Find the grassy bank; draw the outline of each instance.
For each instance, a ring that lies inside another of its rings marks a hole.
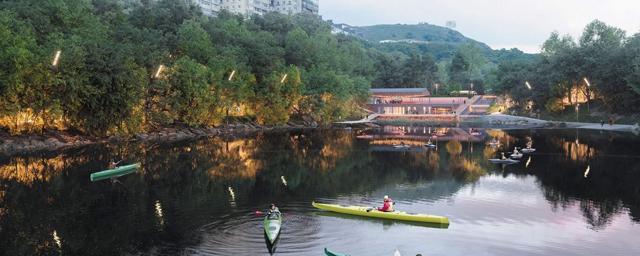
[[[622,115],[609,113],[608,111],[604,111],[602,106],[597,103],[592,103],[591,106],[584,105],[580,105],[578,113],[576,113],[575,107],[571,106],[558,113],[544,112],[540,113],[540,119],[552,121],[573,122],[599,123],[602,121],[608,123],[609,118],[613,118],[615,124],[627,124],[631,125],[640,122],[640,115],[636,114]]]

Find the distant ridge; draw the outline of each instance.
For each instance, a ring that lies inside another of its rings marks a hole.
[[[383,44],[380,46],[383,50],[404,52],[415,51],[431,54],[436,60],[441,61],[450,59],[458,48],[463,45],[472,45],[479,49],[482,54],[486,57],[488,61],[495,63],[505,60],[530,60],[535,58],[535,54],[528,54],[516,49],[504,49],[494,50],[486,44],[467,37],[461,33],[451,28],[424,23],[418,24],[395,24],[364,26],[349,26],[348,31],[353,35],[370,42]]]

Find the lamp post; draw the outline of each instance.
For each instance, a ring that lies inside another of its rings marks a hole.
[[[528,90],[532,90],[532,87],[528,81],[525,81],[525,86],[526,86]]]
[[[587,103],[588,111],[590,114],[590,90],[591,84],[587,78],[585,77],[584,76],[583,81],[586,83],[587,87],[586,91],[587,91],[586,95],[587,97],[586,101]]]
[[[579,122],[579,109],[580,105],[578,102],[575,107],[576,113],[576,121]]]
[[[61,54],[61,50],[57,50],[55,54],[54,58],[52,62],[52,66],[55,68],[58,65]]]
[[[474,84],[472,83],[470,83],[470,86],[469,97],[472,97],[472,95]]]
[[[438,89],[439,85],[438,83],[435,83],[434,87],[435,85],[435,93],[436,91],[435,95],[439,94],[438,93]]]
[[[159,66],[156,72],[153,77],[153,78],[157,78],[156,79],[160,77],[164,68],[164,65],[159,65]]]
[[[531,91],[532,91],[532,87],[530,83],[527,81],[525,81],[525,85],[528,90]],[[527,107],[528,109],[526,110],[532,111],[532,106],[531,101],[530,99],[527,103]]]

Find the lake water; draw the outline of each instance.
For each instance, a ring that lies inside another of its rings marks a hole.
[[[417,127],[386,127],[378,130],[333,130],[278,132],[251,135],[244,138],[217,138],[173,144],[154,144],[100,145],[62,153],[0,159],[0,254],[9,255],[269,255],[262,229],[262,220],[253,213],[275,202],[284,214],[283,229],[273,255],[322,255],[323,248],[354,255],[393,255],[396,250],[403,255],[625,255],[640,255],[640,138],[630,134],[568,130],[524,130],[512,131]],[[327,213],[311,207],[311,201],[369,206],[380,205],[384,194],[393,197],[398,210],[447,216],[452,224],[445,228]],[[127,163],[142,162],[141,171],[111,181],[89,182],[89,174],[104,169],[110,159],[122,159]],[[507,166],[490,164],[487,159],[524,145],[531,140],[536,153],[524,156],[521,163]],[[486,145],[494,137],[503,144],[499,149]],[[411,146],[410,150],[398,150],[392,146],[401,142]],[[431,137],[436,149],[421,147]]]

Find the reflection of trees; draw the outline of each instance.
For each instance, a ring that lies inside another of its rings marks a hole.
[[[83,164],[88,159],[84,158],[68,158],[63,155],[60,155],[52,158],[28,157],[19,157],[13,158],[11,162],[5,164],[0,166],[0,179],[5,181],[14,180],[28,186],[36,182],[49,182],[54,177],[60,174],[67,166]]]
[[[448,153],[453,156],[458,156],[462,151],[462,146],[460,142],[455,140],[451,140],[453,141],[449,141],[446,145],[446,148]]]
[[[591,146],[583,142],[581,143],[577,140],[573,140],[569,141],[562,139],[555,138],[551,140],[551,145],[560,145],[562,151],[566,157],[574,161],[578,161],[585,162],[589,159],[593,158],[596,154],[596,150]]]
[[[616,215],[626,212],[625,208],[629,208],[629,213],[634,221],[639,221],[640,189],[637,185],[640,181],[640,165],[633,159],[611,157],[632,151],[635,146],[634,140],[622,139],[610,146],[610,140],[607,136],[594,133],[583,134],[578,144],[574,139],[576,134],[570,133],[550,134],[541,134],[536,140],[537,144],[547,152],[561,152],[558,156],[537,157],[535,163],[535,174],[539,181],[545,197],[550,203],[553,209],[578,205],[587,223],[594,229],[604,229]],[[583,176],[588,164],[591,168],[587,179]]]
[[[456,178],[460,179],[466,182],[474,182],[486,174],[486,171],[476,162],[472,160],[468,159],[464,157],[458,157],[456,158],[452,158],[452,163],[450,163],[449,168]]]
[[[466,157],[461,156],[463,149],[462,144],[458,141],[451,141],[446,144],[446,148],[450,158],[448,167],[450,172],[458,179],[467,182],[473,182],[477,181],[480,177],[486,174],[486,172],[477,162]]]
[[[588,224],[589,224],[595,229],[602,229],[611,222],[611,218],[621,212],[622,206],[621,202],[618,200],[610,200],[594,201],[584,200],[580,202],[580,208]]]
[[[453,176],[464,182],[469,172],[478,173],[476,164],[460,155],[463,146],[459,142],[455,145],[456,161],[449,159],[447,151],[434,151],[411,153],[369,152],[367,143],[352,139],[352,134],[339,131],[328,131],[268,133],[247,139],[234,139],[226,140],[219,138],[174,144],[98,146],[57,156],[14,158],[0,166],[0,246],[9,255],[52,254],[83,254],[87,255],[104,254],[115,255],[143,250],[167,240],[183,246],[200,242],[193,232],[211,221],[211,217],[230,212],[228,187],[233,187],[237,207],[263,205],[270,201],[305,200],[318,197],[329,197],[344,193],[368,193],[388,184],[409,183],[434,179],[448,180]],[[88,177],[91,172],[104,169],[107,160],[124,158],[126,163],[141,162],[143,167],[140,171],[120,178],[118,184],[108,181],[91,183]],[[454,193],[463,183],[456,180],[444,193]],[[61,240],[61,248],[54,242],[52,234],[54,230]],[[287,186],[282,185],[281,176],[286,177]]]

